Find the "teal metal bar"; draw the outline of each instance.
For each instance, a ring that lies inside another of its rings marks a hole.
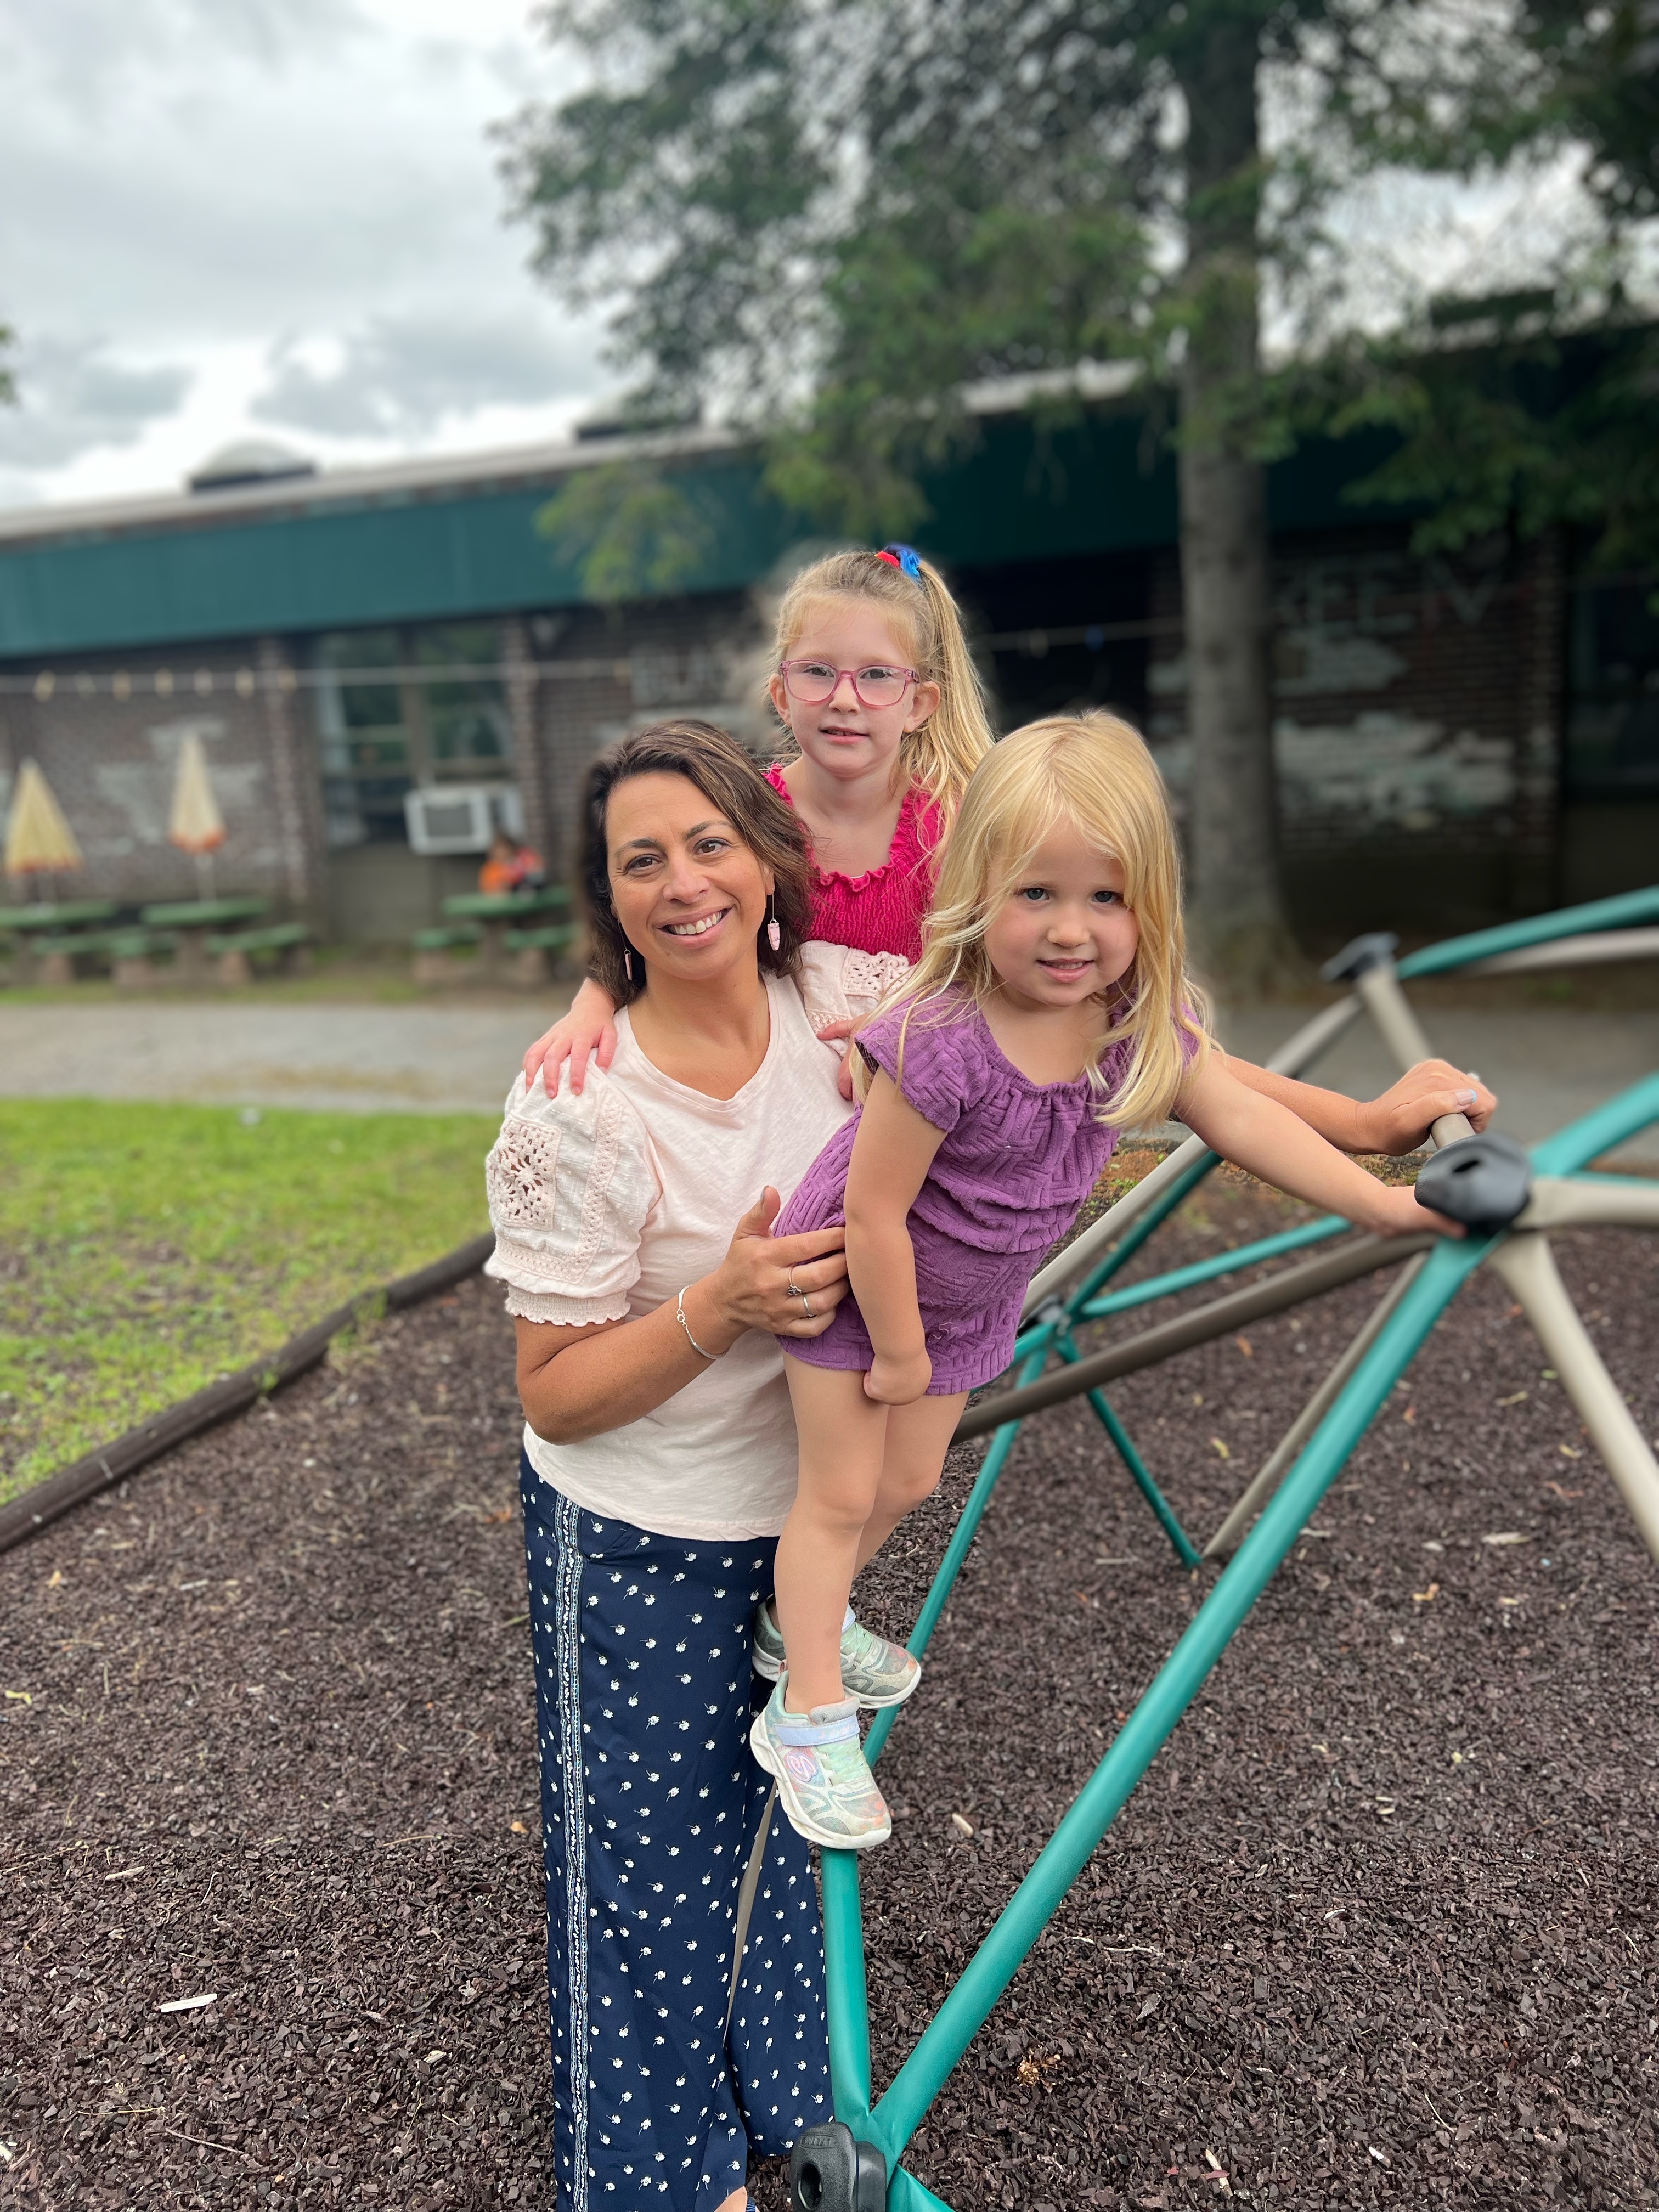
[[[857,1853],[828,1849],[820,1855],[825,1958],[835,1957],[839,1971],[827,1977],[827,2007],[830,2068],[836,2117],[861,2135],[869,2119],[872,2090],[868,2003]]]
[[[890,2177],[888,2193],[888,2212],[952,2212],[952,2209],[902,2168],[898,2168]]]
[[[1111,1250],[1079,1291],[1074,1291],[1068,1304],[1074,1304],[1079,1296],[1087,1297],[1119,1272],[1184,1200],[1222,1163],[1220,1156],[1210,1152],[1196,1161]]]
[[[1086,1395],[1124,1463],[1184,1565],[1193,1569],[1201,1565],[1201,1554],[1195,1549],[1151,1473],[1146,1466],[1121,1421],[1103,1390],[1092,1388]],[[1067,1334],[1060,1334],[1054,1346],[1064,1363],[1073,1365],[1083,1357]]]
[[[1396,973],[1402,980],[1451,971],[1475,962],[1563,937],[1659,920],[1659,885],[1452,939],[1410,954],[1397,963]]]
[[[1291,1231],[1220,1254],[1103,1297],[1092,1297],[1072,1313],[1073,1322],[1099,1320],[1257,1265],[1348,1231],[1352,1224],[1339,1215],[1328,1215]]]
[[[1267,1508],[926,2030],[871,2117],[872,2139],[894,2162],[1158,1750],[1167,1739],[1445,1306],[1486,1253],[1490,1239],[1439,1243],[1291,1473]]]
[[[1586,1168],[1589,1162],[1634,1136],[1659,1118],[1659,1074],[1655,1074],[1534,1147],[1531,1153],[1532,1165],[1538,1174],[1567,1175]]]
[[[1120,1270],[1173,1212],[1221,1162],[1220,1156],[1211,1152],[1194,1163],[1106,1255],[1080,1284],[1073,1286],[1061,1303],[1070,1316]],[[1015,1361],[1036,1345],[1042,1323],[1034,1321],[1015,1344]]]
[[[917,1621],[906,1646],[919,1659],[925,1652],[964,1562],[980,1522],[994,1493],[1021,1425],[1015,1421],[996,1430]],[[863,1745],[866,1759],[873,1765],[902,1708],[890,1707],[878,1712]],[[1019,1377],[1021,1382],[1034,1379],[1041,1371],[1058,1323],[1046,1324],[1046,1340],[1029,1355]]]

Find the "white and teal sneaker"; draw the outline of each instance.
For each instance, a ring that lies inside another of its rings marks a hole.
[[[764,1709],[753,1718],[750,1745],[758,1764],[775,1778],[782,1807],[793,1828],[809,1840],[830,1848],[859,1850],[883,1843],[890,1835],[891,1817],[864,1756],[860,1740],[857,1702],[850,1698],[802,1715],[787,1711],[783,1705],[786,1676],[780,1678]]]
[[[843,1624],[840,1659],[842,1685],[847,1696],[861,1708],[873,1710],[900,1705],[912,1694],[921,1678],[921,1664],[902,1646],[880,1637],[857,1621],[849,1607]],[[753,1646],[753,1668],[765,1680],[779,1680],[785,1666],[785,1646],[769,1606],[763,1602],[757,1611]]]

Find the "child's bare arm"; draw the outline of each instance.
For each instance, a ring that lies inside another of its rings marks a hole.
[[[1221,1055],[1211,1055],[1182,1091],[1175,1111],[1215,1152],[1285,1191],[1344,1216],[1359,1226],[1389,1237],[1433,1228],[1455,1236],[1464,1233],[1456,1224],[1418,1204],[1412,1189],[1384,1186],[1334,1149],[1287,1107],[1238,1080]]]
[[[1443,1115],[1463,1112],[1477,1131],[1486,1127],[1498,1101],[1480,1080],[1437,1059],[1418,1063],[1376,1100],[1360,1101],[1266,1070],[1229,1054],[1224,1063],[1237,1079],[1252,1090],[1279,1101],[1337,1148],[1346,1152],[1398,1155],[1425,1145],[1435,1121]]]
[[[589,1054],[595,1054],[599,1068],[608,1071],[617,1049],[617,1034],[614,1024],[616,1006],[607,992],[590,977],[583,981],[568,1012],[527,1050],[523,1063],[526,1085],[532,1087],[540,1072],[548,1097],[556,1096],[562,1066],[569,1060],[572,1093],[582,1093]]]
[[[908,1215],[944,1135],[913,1108],[884,1071],[873,1077],[851,1155],[845,1199],[847,1258],[849,1279],[874,1350],[874,1364],[866,1381],[866,1393],[880,1403],[907,1404],[924,1395],[932,1375],[917,1300],[914,1251],[907,1226]]]

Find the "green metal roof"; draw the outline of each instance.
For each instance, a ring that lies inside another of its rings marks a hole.
[[[611,458],[611,452],[566,450],[320,477],[239,495],[182,495],[94,514],[11,515],[0,531],[0,659],[149,648],[175,644],[580,605],[579,579],[534,528],[536,513],[571,469]],[[934,516],[916,535],[942,562],[964,568],[1169,544],[1177,531],[1174,463],[1166,451],[1146,465],[1139,414],[1116,408],[1048,434],[1015,413],[987,417],[976,451],[927,483]],[[738,589],[756,581],[808,527],[763,493],[754,454],[704,440],[702,451],[679,451],[669,465],[695,477],[698,503],[711,520],[708,555],[686,591]],[[1376,465],[1387,446],[1376,436],[1306,447],[1270,472],[1270,510],[1275,528],[1315,531],[1367,519],[1340,496],[1342,486]]]

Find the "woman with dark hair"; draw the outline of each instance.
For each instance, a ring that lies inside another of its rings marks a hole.
[[[619,1006],[617,1054],[577,1095],[517,1083],[487,1173],[497,1249],[486,1270],[507,1284],[526,1424],[521,1470],[539,1717],[559,2205],[740,2212],[750,2153],[786,2153],[805,2127],[830,2117],[818,1908],[805,1845],[784,1820],[763,1825],[769,1784],[749,1754],[751,1638],[796,1480],[796,1441],[776,1335],[816,1336],[846,1291],[842,1230],[772,1239],[777,1208],[851,1109],[838,1091],[840,1049],[820,1033],[868,1012],[904,963],[802,940],[811,911],[808,853],[799,820],[732,738],[708,724],[661,723],[624,739],[593,764],[585,797],[579,870],[598,976]],[[896,1649],[859,1630],[870,1667],[903,1668]],[[753,1898],[744,1940],[738,1901]]]

